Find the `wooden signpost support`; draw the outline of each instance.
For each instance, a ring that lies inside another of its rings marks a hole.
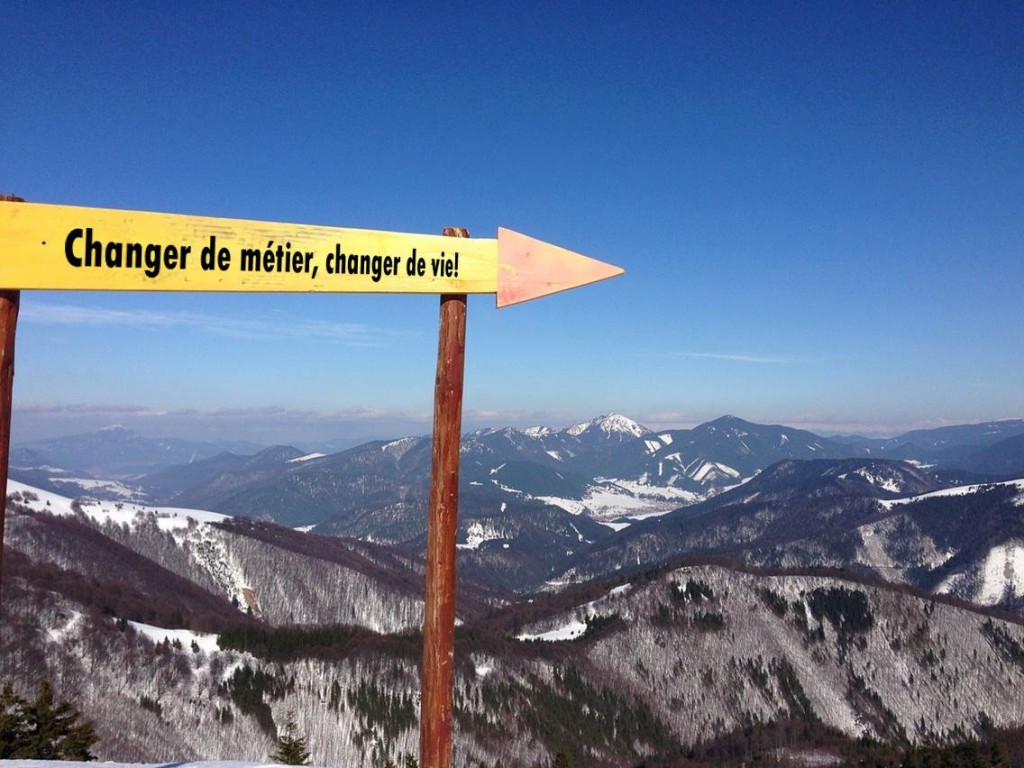
[[[0,196],[0,488],[6,492],[15,330],[21,289],[134,291],[353,292],[441,294],[440,321],[434,407],[432,466],[427,543],[422,678],[420,760],[421,768],[450,768],[452,761],[452,713],[458,488],[467,307],[467,293],[493,293],[500,308],[623,274],[622,269],[500,227],[497,239],[471,238],[465,229],[448,228],[439,236],[145,212],[24,203],[18,198]],[[3,513],[0,509],[0,574],[2,570]]]
[[[16,329],[20,300],[20,292],[16,290],[0,290],[0,487],[4,494],[4,504],[0,505],[0,575],[3,568],[3,535],[6,507],[6,491],[8,478],[10,435],[13,395],[14,361]],[[0,580],[0,598],[2,598],[2,580]]]
[[[4,501],[0,506],[0,599],[2,599],[2,583],[7,479],[8,481],[10,435],[13,399],[13,386],[16,328],[20,302],[20,290],[0,289],[0,490],[3,494]],[[10,195],[0,195],[0,201],[11,203],[24,203],[23,199]]]
[[[441,299],[433,424],[432,464],[427,541],[421,703],[420,766],[447,766],[451,764],[452,698],[456,577],[456,546],[461,429],[467,308],[467,300],[465,295],[443,295]],[[468,238],[468,231],[449,227],[445,235]]]

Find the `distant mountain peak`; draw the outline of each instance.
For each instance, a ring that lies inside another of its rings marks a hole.
[[[575,425],[566,430],[567,434],[574,436],[578,436],[586,432],[600,431],[608,435],[639,437],[650,433],[650,430],[625,416],[615,413],[610,413],[592,420]]]
[[[738,427],[748,428],[761,426],[731,414],[727,414],[704,424],[699,426],[706,427],[715,427],[719,428]]]

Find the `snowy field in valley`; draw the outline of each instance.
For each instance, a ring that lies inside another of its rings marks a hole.
[[[186,528],[190,519],[199,522],[219,522],[230,518],[229,516],[205,510],[152,506],[125,501],[105,501],[79,499],[78,505],[82,513],[93,520],[100,523],[108,521],[119,524],[133,524],[138,518],[150,515],[155,516],[160,527],[166,530]],[[8,480],[7,495],[19,494],[18,501],[33,510],[58,515],[72,516],[76,514],[74,500],[61,495],[36,488],[14,480]]]

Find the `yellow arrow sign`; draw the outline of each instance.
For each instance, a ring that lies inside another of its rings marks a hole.
[[[622,274],[622,269],[502,228],[496,238],[450,238],[442,236],[146,212],[0,201],[0,288],[123,291],[360,292],[454,294],[496,293],[499,308]]]

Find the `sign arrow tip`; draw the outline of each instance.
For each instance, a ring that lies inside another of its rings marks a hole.
[[[500,308],[618,276],[624,273],[623,269],[504,228],[498,228],[498,262],[497,307]]]

